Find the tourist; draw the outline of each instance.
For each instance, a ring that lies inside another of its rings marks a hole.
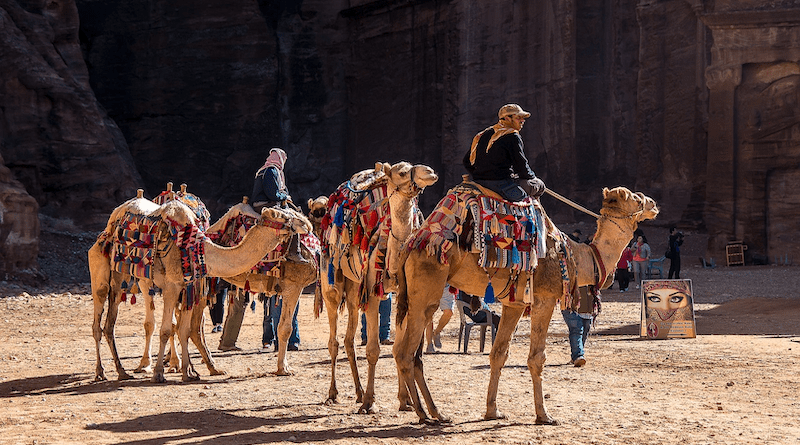
[[[449,322],[452,317],[455,306],[455,296],[460,292],[454,287],[446,285],[440,298],[439,308],[442,312],[435,330],[433,324],[433,319],[426,327],[426,343],[427,341],[426,352],[429,353],[436,352],[436,350],[442,348],[441,338],[441,333],[444,328]]]
[[[571,352],[571,359],[569,363],[577,367],[581,367],[586,364],[585,353],[585,346],[593,319],[599,311],[599,292],[595,296],[594,285],[579,287],[568,303],[563,297],[561,303],[561,308],[562,316],[568,328],[568,334]]]
[[[670,233],[668,241],[668,247],[667,256],[670,260],[670,266],[668,275],[668,279],[680,279],[681,260],[680,247],[683,243],[684,237],[683,233],[679,232],[675,226],[671,226],[670,229]]]
[[[390,333],[390,326],[392,303],[392,293],[388,293],[387,298],[380,301],[378,309],[379,321],[379,343],[383,345],[391,345],[394,343],[389,339]],[[364,346],[367,344],[367,338],[366,317],[365,312],[362,312],[361,317],[361,345]]]
[[[644,235],[639,235],[633,247],[633,257],[634,273],[637,284],[635,288],[639,289],[643,280],[645,277],[651,252],[649,244],[648,244]]]

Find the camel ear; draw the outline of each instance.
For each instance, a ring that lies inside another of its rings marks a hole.
[[[383,163],[383,172],[388,176],[390,175],[392,167],[392,165],[388,163]]]
[[[610,190],[606,187],[604,187],[603,190],[603,198],[605,199],[607,196]]]
[[[313,199],[309,198],[307,202],[307,204],[310,211],[312,207],[312,205],[314,201]]]
[[[376,162],[375,167],[375,173],[378,173],[382,171],[384,167],[382,162],[378,161],[380,162]]]

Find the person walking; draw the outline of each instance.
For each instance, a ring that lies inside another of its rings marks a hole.
[[[668,241],[668,257],[670,260],[670,266],[668,274],[668,279],[680,279],[681,260],[680,247],[683,243],[684,237],[683,233],[679,232],[675,226],[671,226],[670,229],[670,233]]]
[[[228,283],[223,281],[221,278],[213,278],[214,282],[215,296],[215,300],[214,304],[210,305],[209,308],[210,317],[213,325],[211,332],[213,333],[222,332],[222,326],[224,319],[224,309],[229,287]]]
[[[636,288],[639,289],[642,281],[645,277],[651,252],[650,247],[644,235],[639,235],[633,249],[633,257],[634,273],[636,281]]]
[[[595,287],[590,285],[579,287],[573,295],[569,302],[562,298],[561,303],[561,308],[562,316],[568,328],[568,332],[571,354],[571,359],[569,363],[576,367],[580,367],[584,366],[586,362],[585,355],[585,346],[592,323],[592,322],[600,310],[600,299],[599,292],[595,292]]]
[[[270,345],[274,347],[274,351],[278,351],[278,335],[277,331],[282,311],[282,299],[277,295],[271,295],[273,296],[264,298],[264,319],[262,325],[262,349],[269,349]],[[292,329],[287,346],[287,351],[295,351],[299,350],[300,341],[299,328],[297,317],[299,309],[299,299],[297,305],[294,310],[294,314],[292,318]]]

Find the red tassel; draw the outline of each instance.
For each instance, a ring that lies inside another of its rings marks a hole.
[[[458,290],[458,289],[452,286],[449,286],[449,292],[454,295],[457,295],[459,291]]]
[[[132,305],[136,303],[136,296],[137,295],[133,294],[131,296],[130,302]]]
[[[125,302],[127,301],[127,297],[125,292],[122,292],[121,295],[120,300],[121,302]]]
[[[360,249],[363,251],[367,251],[369,248],[369,241],[370,241],[369,237],[365,236],[363,236],[361,242],[361,244]]]
[[[363,230],[362,225],[358,224],[355,231],[353,238],[352,244],[355,245],[360,245],[362,241],[363,237]]]
[[[246,280],[244,289],[246,292],[250,292],[250,287],[249,280]]]
[[[509,296],[511,297],[509,298],[510,302],[512,302],[516,301],[515,298],[515,293],[516,291],[515,286],[513,283],[510,287]]]
[[[531,308],[529,304],[527,307],[526,305],[523,316],[528,317],[530,316]]]

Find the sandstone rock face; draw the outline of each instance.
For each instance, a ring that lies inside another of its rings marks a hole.
[[[80,34],[73,0],[0,1],[2,50],[3,70],[2,151],[10,168],[47,212],[106,214],[143,183],[148,197],[160,193],[166,182],[187,183],[216,216],[251,191],[252,177],[273,145],[286,149],[288,186],[296,202],[328,194],[351,174],[381,161],[405,160],[431,165],[442,179],[422,196],[421,207],[428,212],[448,188],[461,181],[461,161],[474,134],[495,122],[498,107],[516,101],[533,114],[522,131],[532,168],[554,190],[593,210],[600,207],[602,187],[623,185],[657,199],[662,212],[653,224],[709,232],[709,253],[723,264],[725,243],[743,239],[753,253],[773,257],[780,249],[797,249],[796,208],[790,184],[797,179],[796,80],[799,19],[790,2],[746,0],[608,0],[515,2],[511,0],[328,0],[235,2],[216,0],[202,2],[151,0],[75,0],[80,16]],[[591,222],[591,218],[545,196],[544,205],[555,222]],[[665,247],[666,240],[649,240],[656,251]],[[85,67],[78,52],[78,34]]]
[[[78,41],[78,13],[73,0],[24,1],[4,0],[0,2],[0,111],[0,152],[14,175],[37,201],[42,212],[52,216],[72,218],[78,224],[101,226],[113,207],[134,195],[141,182],[121,132],[100,107],[89,85],[87,72]]]
[[[0,280],[7,280],[20,277],[18,275],[37,276],[37,264],[39,232],[38,206],[36,200],[27,193],[20,182],[13,178],[10,170],[3,164],[3,160],[0,155]]]

